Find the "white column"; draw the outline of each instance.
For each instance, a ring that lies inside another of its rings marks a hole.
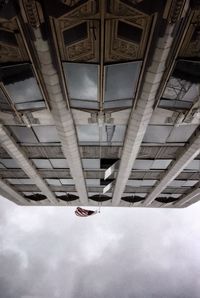
[[[63,153],[67,161],[70,168],[71,174],[74,180],[75,184],[82,205],[87,205],[88,201],[86,186],[84,178],[82,166],[74,123],[71,113],[66,104],[66,100],[63,95],[60,84],[59,77],[57,71],[54,66],[53,63],[48,42],[43,40],[41,34],[40,29],[34,29],[35,37],[36,37],[35,46],[41,66],[41,70],[44,80],[46,89],[48,93],[51,108],[52,108],[51,112],[54,119],[55,123],[61,143]]]
[[[152,60],[151,66],[147,70],[144,81],[140,97],[138,98],[138,102],[135,110],[132,110],[129,120],[126,136],[120,164],[119,171],[116,181],[116,184],[114,190],[112,204],[117,206],[120,202],[121,198],[125,188],[136,158],[138,154],[142,141],[150,120],[153,112],[153,107],[155,99],[156,94],[159,88],[160,84],[165,68],[165,64],[171,48],[173,40],[171,33],[174,25],[168,25],[167,29],[163,38],[159,38]]]
[[[40,190],[53,204],[58,202],[55,195],[54,194],[49,188],[45,181],[43,180],[38,172],[35,167],[30,160],[28,160],[25,154],[22,149],[16,142],[9,132],[3,125],[4,124],[0,124],[0,141],[1,145],[16,162],[18,163],[21,168],[29,177],[33,182]]]
[[[162,179],[154,188],[150,194],[149,194],[145,200],[143,205],[146,206],[150,205],[152,201],[154,201],[165,188],[179,175],[182,171],[193,159],[199,155],[200,151],[200,133],[199,128],[197,132],[192,138],[192,139],[189,144],[180,156],[174,163],[167,172],[165,176]]]
[[[15,203],[19,205],[30,205],[30,203],[22,196],[17,192],[8,184],[4,180],[0,179],[0,192],[2,196]]]
[[[188,194],[184,196],[174,204],[173,205],[172,207],[184,207],[189,204],[192,204],[200,200],[200,189],[199,187],[195,189],[194,189]]]

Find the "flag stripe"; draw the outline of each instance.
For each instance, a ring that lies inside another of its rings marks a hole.
[[[82,217],[86,217],[91,215],[97,212],[95,212],[95,211],[83,209],[79,207],[77,207],[76,211],[75,209],[75,214],[78,216]]]

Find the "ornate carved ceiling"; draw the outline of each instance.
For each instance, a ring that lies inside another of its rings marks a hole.
[[[125,61],[142,59],[144,54],[148,34],[151,23],[152,17],[138,10],[127,4],[120,1],[108,1],[106,7],[102,10],[97,1],[90,0],[82,4],[83,1],[65,1],[65,3],[71,3],[70,10],[63,15],[57,18],[53,17],[51,25],[55,27],[56,35],[61,55],[61,59],[66,61],[99,62],[101,49],[103,43],[104,53],[104,62],[119,61]],[[102,34],[101,30],[104,30],[103,34],[104,40],[102,40]]]

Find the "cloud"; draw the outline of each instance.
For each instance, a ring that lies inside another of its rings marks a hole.
[[[0,298],[45,298],[49,297],[88,298],[98,297],[121,298],[143,297],[164,298],[170,297],[174,298],[199,297],[200,287],[200,280],[199,276],[200,266],[199,254],[200,244],[200,238],[199,234],[200,226],[199,218],[200,208],[198,204],[183,210],[155,209],[103,208],[101,214],[88,218],[79,218],[74,215],[73,208],[59,207],[19,207],[2,198],[0,208]]]

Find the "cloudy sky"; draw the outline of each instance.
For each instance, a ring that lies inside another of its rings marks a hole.
[[[48,298],[53,297],[66,298],[98,298],[102,297],[111,298],[141,298],[148,297],[159,298],[199,298],[200,288],[200,203],[185,209],[180,210],[160,209],[103,208],[100,214],[87,218],[79,218],[74,215],[74,208],[60,207],[20,207],[0,197],[1,202],[0,207],[0,298]]]

